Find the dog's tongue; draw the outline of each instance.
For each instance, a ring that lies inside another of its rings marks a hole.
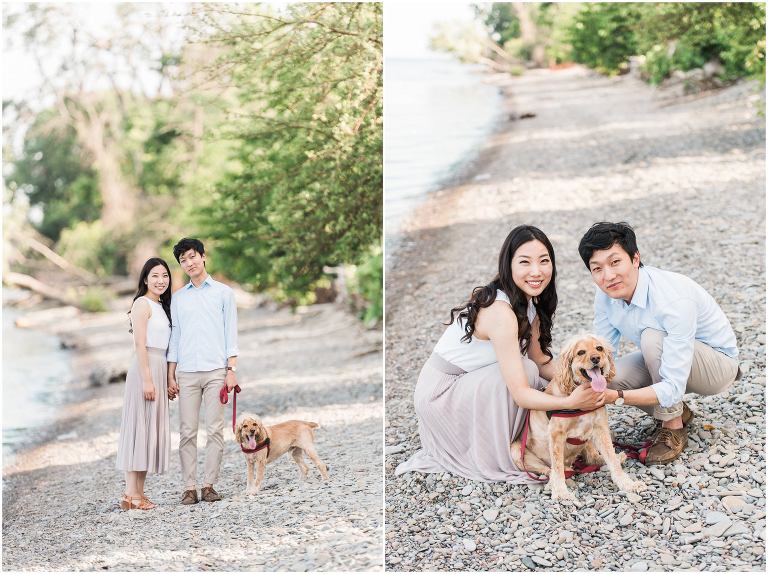
[[[602,374],[599,367],[595,367],[587,372],[591,380],[591,386],[594,392],[601,392],[605,390],[607,386],[607,382],[605,378]]]
[[[255,449],[257,446],[257,442],[255,439],[255,437],[249,437],[248,444],[248,448],[251,449]]]

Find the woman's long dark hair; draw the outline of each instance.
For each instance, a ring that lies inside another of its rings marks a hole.
[[[142,269],[139,278],[137,292],[133,299],[133,303],[140,297],[144,296],[148,291],[148,287],[146,283],[149,274],[152,269],[159,265],[163,266],[166,270],[169,278],[168,285],[164,293],[160,295],[160,302],[164,310],[169,322],[169,327],[171,324],[171,310],[170,312],[172,294],[171,283],[171,273],[168,265],[162,258],[154,257],[147,260]],[[133,333],[132,324],[128,332]],[[128,311],[130,321],[130,311]]]
[[[527,315],[528,301],[526,295],[513,281],[511,267],[514,254],[521,245],[533,240],[538,240],[546,247],[552,264],[552,275],[549,283],[540,295],[534,298],[533,302],[540,320],[539,344],[543,353],[552,358],[551,345],[551,329],[557,304],[557,297],[555,284],[556,274],[555,254],[551,243],[545,234],[538,228],[528,225],[521,225],[513,229],[506,238],[500,251],[498,263],[498,275],[487,285],[474,288],[469,301],[451,310],[449,325],[453,322],[457,313],[460,320],[465,322],[464,328],[465,334],[460,341],[469,342],[475,330],[475,324],[480,309],[488,307],[495,301],[498,288],[507,294],[518,322],[518,336],[521,346],[521,352],[525,353],[529,347],[532,331]]]

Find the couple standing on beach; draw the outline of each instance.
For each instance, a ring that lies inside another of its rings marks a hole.
[[[687,429],[693,413],[682,400],[684,394],[715,395],[727,390],[740,376],[735,333],[721,308],[703,288],[688,277],[642,264],[634,231],[627,223],[595,223],[583,236],[577,249],[596,286],[593,329],[616,350],[622,337],[634,342],[640,350],[615,360],[616,376],[604,392],[594,392],[589,385],[581,385],[567,398],[542,393],[554,373],[551,330],[557,305],[555,253],[549,239],[540,229],[524,224],[513,229],[505,240],[499,258],[497,277],[487,285],[475,288],[468,302],[451,310],[449,324],[420,373],[414,396],[422,448],[396,469],[396,474],[407,472],[449,472],[469,479],[485,481],[531,482],[512,460],[510,444],[521,433],[528,410],[595,409],[607,404],[637,406],[655,418],[658,423],[651,436],[645,464],[667,464],[678,458],[687,444]]]
[[[170,429],[169,400],[180,398],[180,442],[179,449],[184,487],[181,504],[194,504],[199,501],[196,482],[197,436],[200,406],[204,405],[207,437],[202,500],[209,502],[221,500],[213,485],[218,478],[223,452],[223,405],[218,397],[225,384],[228,392],[236,386],[237,344],[237,318],[234,294],[231,288],[211,278],[206,271],[204,244],[196,239],[184,238],[173,247],[174,256],[191,281],[172,297],[170,269],[162,258],[150,258],[143,267],[130,315],[136,355],[128,369],[116,467],[125,472],[126,490],[120,502],[120,508],[148,510],[156,506],[143,492],[147,472],[160,474],[168,470],[170,454]]]

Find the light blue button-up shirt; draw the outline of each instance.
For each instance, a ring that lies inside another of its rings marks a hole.
[[[639,347],[642,332],[649,327],[666,333],[663,343],[660,372],[660,381],[652,386],[661,406],[668,407],[682,400],[692,366],[695,339],[734,359],[738,357],[736,337],[728,319],[713,298],[693,280],[680,274],[646,266],[639,268],[638,282],[631,302],[627,304],[624,300],[612,298],[596,288],[594,326],[596,333],[608,339],[615,350],[622,336],[632,341]]]
[[[237,337],[237,319],[235,299],[232,289],[208,276],[198,288],[191,282],[173,294],[171,306],[172,329],[167,358],[168,362],[176,362],[178,372],[204,372],[226,367],[228,357],[238,356]]]

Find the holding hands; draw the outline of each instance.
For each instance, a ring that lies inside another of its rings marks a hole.
[[[174,376],[168,379],[168,397],[170,401],[174,400],[179,393],[179,387]]]

